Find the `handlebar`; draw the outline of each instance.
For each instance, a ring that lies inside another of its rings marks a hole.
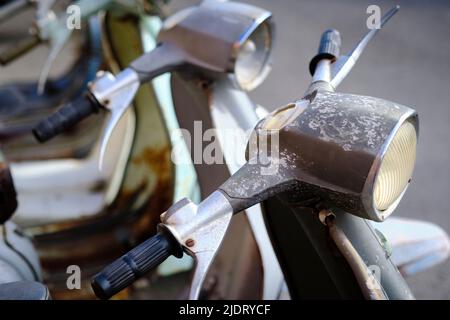
[[[108,299],[127,287],[163,262],[172,255],[181,258],[183,251],[180,245],[170,232],[161,230],[158,234],[150,238],[133,249],[118,259],[104,268],[101,272],[94,276],[91,282],[92,287],[97,297],[101,299]]]
[[[90,115],[98,113],[100,106],[96,99],[91,94],[86,94],[74,101],[65,105],[47,118],[39,122],[33,129],[33,133],[37,140],[42,143],[47,141],[64,131],[72,127]]]

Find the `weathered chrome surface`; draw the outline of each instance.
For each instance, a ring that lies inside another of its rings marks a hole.
[[[216,79],[227,73],[235,80],[235,84],[239,86],[234,74],[237,57],[244,43],[256,29],[264,23],[269,24],[271,34],[274,28],[271,19],[272,14],[265,10],[245,3],[222,1],[204,1],[198,5],[187,8],[174,14],[164,21],[163,27],[158,37],[159,42],[172,45],[179,49],[183,52],[183,59],[185,64],[193,66],[197,74],[204,73],[208,79]],[[270,70],[270,54],[266,64],[250,86],[242,89],[251,90],[261,83]],[[208,50],[205,50],[205,43],[208,43]],[[217,30],[226,30],[226,32],[217,32]],[[188,31],[189,37],[184,36]],[[273,42],[273,35],[270,44]]]
[[[101,172],[97,166],[100,150],[97,131],[93,138],[97,142],[89,154],[77,158],[69,152],[62,160],[48,157],[43,161],[30,161],[38,153],[30,149],[22,161],[13,164],[13,175],[19,182],[17,187],[19,199],[23,205],[19,210],[16,219],[26,226],[25,233],[34,236],[47,283],[54,299],[81,298],[93,298],[89,280],[91,276],[108,262],[127,251],[130,247],[155,232],[160,213],[167,209],[172,202],[174,183],[174,168],[170,161],[170,140],[153,88],[149,85],[144,85],[137,92],[132,106],[121,119],[106,150],[104,167]],[[104,24],[103,51],[109,69],[117,73],[143,52],[137,18],[124,19],[116,16],[107,17]],[[82,270],[81,290],[68,290],[66,286],[67,265],[78,264]],[[92,117],[97,126],[103,118]],[[70,141],[75,140],[81,132],[75,132]],[[148,134],[148,128],[152,128],[152,135]],[[135,111],[140,114],[135,118]]]
[[[110,99],[114,96],[119,93],[123,90],[128,88],[139,82],[138,76],[135,71],[129,68],[128,67],[115,76],[110,72],[99,71],[96,79],[89,84],[89,88],[91,92],[96,98],[105,108],[109,110],[113,110],[117,108],[116,106],[110,106]]]
[[[269,158],[273,171],[262,175],[261,166],[251,164],[245,168],[249,174],[243,174],[244,183],[238,180],[226,182],[227,194],[235,199],[247,199],[257,203],[261,201],[278,187],[284,185],[290,188],[299,187],[303,191],[298,194],[309,197],[313,195],[320,197],[327,203],[363,217],[381,222],[394,210],[401,198],[384,211],[377,210],[373,203],[373,186],[384,155],[392,139],[403,122],[411,120],[418,133],[418,124],[417,113],[408,107],[381,99],[365,96],[324,91],[318,91],[310,99],[305,107],[305,99],[280,108],[270,115],[275,119],[286,110],[291,110],[292,115],[277,128],[266,129],[266,121],[260,122],[254,131],[258,138],[250,139],[248,159],[253,160],[258,154],[257,140],[269,136],[275,136],[275,142],[267,143],[267,150],[261,152],[278,148],[279,151]]]
[[[98,78],[89,85],[91,92],[103,107],[110,112],[110,116],[106,122],[100,142],[100,146],[99,161],[98,165],[100,170],[102,169],[106,150],[113,133],[118,124],[132,102],[140,86],[139,80],[137,74],[131,69],[126,69],[119,73],[116,77],[109,72],[101,72]]]
[[[224,237],[233,213],[232,208],[225,196],[220,192],[216,191],[198,205],[193,204],[190,200],[186,199],[181,200],[172,206],[168,211],[161,215],[162,224],[169,229],[179,242],[196,260],[196,264],[189,295],[189,299],[197,299],[207,272]]]

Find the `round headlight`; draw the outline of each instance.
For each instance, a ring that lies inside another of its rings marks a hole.
[[[235,63],[235,75],[238,83],[241,88],[248,91],[253,89],[259,85],[264,80],[271,68],[271,60],[270,62],[272,47],[272,27],[269,22],[266,21],[257,28],[241,45]]]
[[[384,155],[375,181],[374,190],[374,204],[377,210],[382,211],[386,210],[395,203],[403,193],[411,180],[413,170],[416,156],[417,134],[415,127],[410,121],[403,123],[393,138]]]

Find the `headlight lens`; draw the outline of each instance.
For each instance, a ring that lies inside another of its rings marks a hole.
[[[240,87],[245,90],[251,90],[258,86],[264,79],[270,70],[270,57],[272,44],[271,31],[271,27],[269,23],[265,22],[257,28],[241,46],[235,64],[235,76]]]
[[[417,135],[415,127],[410,121],[406,121],[399,129],[395,135],[384,156],[375,182],[374,191],[374,202],[375,206],[379,211],[383,211],[389,208],[401,195],[407,186],[411,178],[414,166],[416,155]]]

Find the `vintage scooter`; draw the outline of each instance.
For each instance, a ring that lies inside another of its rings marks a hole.
[[[85,117],[100,110],[106,110],[111,111],[111,122],[106,128],[100,154],[100,162],[105,158],[103,155],[106,149],[107,143],[115,125],[119,120],[131,101],[140,84],[151,79],[160,74],[169,71],[173,71],[172,80],[172,88],[184,89],[185,95],[179,99],[174,95],[175,106],[177,106],[177,101],[191,104],[191,107],[196,108],[206,105],[212,101],[213,106],[215,100],[210,98],[214,96],[215,90],[223,85],[222,89],[232,90],[230,84],[234,82],[239,84],[244,87],[249,84],[249,88],[254,80],[258,81],[260,75],[264,73],[269,51],[266,47],[270,33],[264,32],[265,27],[254,29],[243,28],[234,23],[235,29],[231,29],[238,37],[239,41],[234,42],[227,39],[218,39],[211,34],[210,41],[216,41],[214,47],[220,48],[216,55],[212,55],[213,58],[199,54],[198,59],[192,59],[193,52],[201,43],[193,36],[186,39],[185,30],[196,30],[195,26],[201,27],[207,19],[208,16],[215,21],[221,21],[226,24],[228,19],[221,19],[226,12],[232,12],[239,17],[238,13],[243,11],[239,4],[208,1],[197,7],[188,9],[168,19],[159,36],[159,44],[156,49],[138,59],[131,64],[131,66],[120,73],[115,77],[110,74],[103,74],[90,85],[90,90],[86,98],[63,108],[59,112],[36,127],[34,132],[37,137],[42,141],[46,140],[70,127]],[[285,158],[281,157],[284,167],[290,167],[293,173],[285,176],[290,178],[285,181],[271,183],[257,183],[258,179],[262,182],[268,182],[260,175],[256,175],[257,171],[252,171],[253,177],[252,186],[264,186],[270,189],[260,190],[260,194],[250,194],[251,201],[246,201],[245,192],[234,197],[238,198],[236,206],[231,203],[235,200],[232,195],[230,199],[229,206],[225,205],[226,202],[221,199],[220,195],[226,193],[225,187],[214,193],[200,204],[198,209],[201,211],[196,214],[192,212],[194,205],[186,205],[191,212],[186,215],[194,219],[190,222],[182,219],[174,218],[173,224],[179,224],[181,228],[185,228],[181,225],[186,224],[187,232],[192,232],[191,236],[195,235],[199,237],[197,240],[193,237],[180,239],[187,242],[182,243],[187,252],[194,253],[197,259],[197,265],[191,293],[191,298],[198,296],[203,280],[224,235],[231,217],[231,211],[235,212],[249,207],[266,199],[269,195],[273,195],[278,192],[290,190],[294,185],[298,187],[303,185],[299,182],[303,180],[296,175],[294,168],[301,168],[300,163],[287,163]],[[349,203],[357,203],[358,194],[354,194],[354,198],[345,198],[346,192],[337,193],[342,189],[336,187],[335,190],[331,189],[326,192],[320,192],[312,188],[312,190],[305,190],[307,195],[313,198],[301,199],[298,204],[301,209],[307,208],[310,210],[316,208],[318,203],[332,204],[336,203],[341,204],[336,208],[342,208],[351,212],[363,215],[363,213],[375,220],[381,220],[374,215],[375,210],[370,210],[370,216],[368,208],[360,206],[355,209],[350,206]],[[352,272],[357,272],[358,268],[345,269],[346,264],[342,259],[338,259],[338,262],[334,261],[327,251],[324,252],[316,251],[327,246],[318,246],[308,248],[312,260],[323,263],[320,271],[326,272],[329,264],[337,263],[336,270],[340,270],[347,271],[342,273],[345,276],[341,283],[334,284],[334,281],[339,281],[329,276],[325,278],[331,282],[324,282],[323,287],[327,286],[330,291],[324,290],[318,290],[316,294],[328,295],[333,296],[333,294],[343,293],[344,289],[335,287],[338,285],[344,285],[351,277]],[[333,78],[335,87],[342,80],[351,68],[352,64],[357,59],[363,48],[374,34],[374,32],[370,32],[363,40],[361,44],[353,52],[342,65],[334,70],[335,78]],[[128,282],[118,284],[113,282],[116,280],[106,275],[98,277],[94,283],[97,291],[103,297],[109,296],[127,286]],[[152,265],[159,264],[154,261],[140,269],[139,263],[135,264],[130,256],[126,256],[119,264],[126,269],[127,263],[131,263],[132,267],[126,270],[129,279],[133,280],[147,271]],[[253,67],[244,72],[244,76],[240,77],[235,74],[238,66],[243,66],[239,62],[239,48],[244,48],[249,49],[240,51],[255,53],[252,58],[244,61],[263,62],[259,64],[249,64]],[[327,59],[323,59],[317,62],[319,66],[315,72],[315,77],[314,86],[320,84],[326,84],[327,79],[321,79],[319,75],[324,72],[330,74],[324,66]],[[367,242],[373,244],[376,239],[377,241],[373,248],[373,252],[363,252],[372,258],[371,253],[378,256],[380,249],[376,245],[381,246],[380,242],[384,242],[375,238],[374,233],[366,232],[362,228],[362,234],[372,235],[373,237],[368,236]],[[397,271],[388,258],[386,257],[387,265],[388,275],[394,277],[387,281],[387,285],[391,281],[398,282],[398,287],[403,289],[403,284],[401,277],[398,280],[395,275]],[[158,235],[155,239],[148,242],[156,242],[163,245],[158,249],[165,250],[171,250],[173,242],[164,240],[162,235]],[[352,287],[352,280],[348,284],[350,290],[345,294],[349,295],[360,296],[368,293],[362,288],[356,290],[354,284]],[[198,116],[197,114],[193,117],[201,117],[202,112],[206,123],[211,123],[211,118],[214,119],[214,107],[211,117],[205,109],[201,108]],[[245,179],[238,182],[240,186],[244,186],[243,189],[236,184],[231,187],[234,191],[249,188]],[[167,211],[175,213],[185,207],[186,201],[181,202],[183,203],[173,206],[173,210]],[[323,222],[331,225],[330,230],[337,230],[337,227],[332,223],[336,220],[328,219],[323,219]],[[357,152],[351,153],[351,144],[342,146],[349,156],[359,153]],[[197,215],[200,220],[205,216],[204,226],[199,222],[199,226],[195,226]],[[289,149],[285,147],[285,157],[295,157]],[[288,281],[290,292],[293,297],[297,297],[301,296],[294,291]],[[286,277],[293,277],[288,272],[287,267],[282,269]],[[353,217],[343,213],[341,216],[348,217],[352,223],[356,223]],[[290,210],[285,211],[288,212],[293,208],[281,206],[285,203],[281,202],[276,205]],[[311,104],[317,94],[308,96]],[[371,140],[369,147],[380,147]],[[321,210],[321,215],[332,216],[332,214]],[[235,112],[242,112],[241,106],[236,106]],[[207,14],[204,13],[209,10],[217,11],[215,16],[210,12]],[[444,246],[442,251],[447,255],[448,246]],[[264,205],[269,206],[272,201],[277,201],[272,198]],[[363,220],[361,220],[366,228],[372,228]],[[277,255],[283,250],[284,245],[278,248]],[[202,231],[208,230],[204,236],[206,240],[202,239]],[[328,58],[331,54],[327,52],[322,52],[318,55],[324,57],[323,53],[327,53]],[[325,169],[317,167],[314,172],[315,173]],[[312,271],[316,270],[317,264],[308,270]],[[186,121],[188,126],[193,126],[192,121]],[[322,226],[319,230],[323,235],[325,229]],[[242,122],[240,118],[236,117],[234,122]],[[310,234],[305,232],[304,237],[306,240]],[[410,297],[409,293],[405,291],[406,295],[399,297]],[[217,176],[209,175],[210,181]],[[204,171],[208,171],[208,166],[203,166]],[[208,251],[203,246],[206,242],[208,246]],[[340,232],[336,232],[335,236],[339,238]],[[220,181],[212,181],[212,185],[216,182],[220,185]],[[329,200],[327,198],[328,193],[332,195]],[[445,234],[443,243],[447,244]],[[312,294],[309,290],[304,296]],[[310,217],[315,215],[308,214],[304,216]],[[176,251],[176,255],[181,254],[181,251]],[[205,30],[211,30],[207,28],[203,28],[203,35]],[[140,245],[136,250],[143,249]],[[228,181],[233,181],[235,175]],[[233,190],[228,190],[233,196]],[[266,212],[266,217],[272,216]],[[308,290],[308,285],[302,290]],[[240,22],[247,22],[244,18]],[[334,53],[334,60],[338,54]],[[196,172],[200,172],[199,165]],[[342,203],[338,198],[342,196]],[[214,207],[207,207],[209,203]],[[291,106],[287,109],[296,109]],[[309,179],[308,184],[313,184]],[[376,142],[380,144],[382,139]],[[273,211],[279,213],[279,209]],[[218,214],[216,220],[214,214]],[[155,252],[149,252],[150,256]],[[258,167],[252,166],[253,170]],[[240,169],[241,174],[242,173],[244,169]],[[320,125],[327,125],[321,122]],[[282,175],[277,178],[284,178]],[[323,237],[317,240],[322,241]],[[327,91],[325,90],[323,94],[325,95]],[[313,182],[317,183],[317,181],[313,179]],[[285,226],[282,230],[287,230]],[[207,211],[210,213],[203,212],[203,210]],[[300,235],[303,233],[295,232]],[[186,43],[189,38],[189,44]],[[339,64],[333,64],[334,67]],[[243,168],[249,168],[249,165]],[[392,132],[396,131],[391,128]],[[203,24],[199,24],[201,20]],[[172,217],[171,213],[168,217]],[[389,256],[386,252],[385,256]],[[125,265],[122,261],[126,261]],[[292,262],[288,265],[292,266]],[[177,33],[173,32],[175,29]],[[388,297],[394,297],[394,295]]]
[[[264,296],[270,298],[275,298],[279,295],[282,285],[282,276],[268,239],[267,235],[265,236],[260,232],[256,234],[257,241],[265,241],[265,245],[263,245],[264,251],[262,254],[265,260],[271,262],[265,264],[264,268],[266,271],[267,277],[272,279],[269,286],[263,289],[259,285],[250,291],[248,287],[243,287],[239,290],[233,289],[234,293],[237,297],[243,297],[246,295],[249,297],[256,297],[260,295],[261,290],[264,290]],[[240,237],[243,237],[248,245],[242,246],[243,250],[251,253],[251,257],[256,257],[256,259],[246,259],[241,262],[248,271],[250,267],[251,269],[257,272],[251,272],[258,277],[254,283],[263,283],[260,278],[261,272],[257,271],[262,268],[254,262],[260,254],[256,248],[255,242],[251,234],[248,226],[248,222],[244,220],[239,223],[236,223],[236,233],[240,233]],[[216,99],[216,104],[226,98],[231,99],[239,98],[240,99],[244,98],[247,104],[252,108],[254,107],[246,95],[242,91],[233,89],[232,87],[222,86],[224,89],[217,91],[225,93],[220,99]],[[256,28],[257,23],[253,21],[258,17],[256,13],[261,16],[263,22],[271,15],[265,11],[255,8],[249,12],[245,12],[243,16],[247,15],[245,18],[246,25],[242,27],[250,28],[254,24]],[[177,121],[172,119],[176,119],[175,113],[171,112],[171,108],[172,100],[162,97],[162,100],[165,105],[162,109],[166,121],[165,122],[171,131],[179,126],[170,125],[175,122]],[[207,174],[211,175],[211,169],[208,173],[199,175],[201,178],[200,185],[202,194],[208,194],[210,188],[211,178],[207,179]],[[170,96],[170,91],[166,91],[160,89],[163,88],[167,88],[170,90],[170,85],[167,77],[166,77],[155,80],[155,87],[158,89],[157,92],[164,92]],[[177,172],[185,172],[184,177],[182,177],[182,184],[186,186],[186,180],[189,181],[189,176],[195,176],[195,171],[192,175],[191,171],[188,175],[189,164],[185,164],[183,169],[183,165],[177,165]],[[243,266],[237,263],[232,263],[232,260],[224,258],[222,263],[218,263],[222,271],[224,270],[224,265],[229,265],[228,270],[233,270],[234,268],[242,270]],[[243,122],[249,129],[258,120],[253,113],[252,115],[252,109],[249,109],[249,116],[241,120],[247,121],[247,123]],[[209,11],[213,11],[214,15],[220,14],[221,11],[225,11],[226,15],[231,15],[232,12],[223,10],[223,8],[212,10],[213,6],[211,5],[202,7],[203,15],[211,14],[204,8],[208,8]],[[216,173],[212,172],[214,176],[220,179],[221,174],[224,178],[228,175],[226,166],[222,165],[215,169]],[[221,281],[222,285],[220,286],[220,290],[229,290],[225,287],[227,283],[233,282],[240,283],[239,279],[231,281],[229,278]],[[141,118],[145,111],[145,113],[149,114],[149,118],[155,119],[155,115],[150,115],[151,110],[148,106],[145,110],[139,112]],[[128,53],[130,51],[129,47],[137,47],[134,45],[126,46],[127,41],[124,44],[125,37],[121,40],[120,44],[123,48],[122,51],[127,48]],[[152,34],[144,34],[145,39],[144,43],[148,46],[153,44],[150,42]],[[143,136],[147,140],[145,144],[150,145],[155,144],[155,141],[151,141],[142,131],[142,136],[140,132],[138,137]],[[110,37],[110,42],[114,43],[114,36],[120,35],[123,33],[111,32]],[[260,228],[264,231],[264,224],[261,217],[258,222]],[[240,274],[236,272],[220,272],[220,278],[224,278],[221,274]],[[224,292],[216,294],[218,296],[222,295],[229,296],[231,293]],[[150,25],[156,25],[155,20],[146,22]],[[199,115],[204,114],[203,110],[200,109],[196,111]],[[179,143],[179,138],[175,137],[174,144]],[[278,274],[270,273],[271,269],[275,269]],[[237,39],[238,35],[233,33],[231,36]],[[244,9],[248,10],[251,6],[244,6]],[[263,253],[271,249],[272,251],[267,254]],[[181,117],[177,117],[179,121],[184,121]],[[254,214],[252,220],[258,219]],[[246,289],[246,293],[238,293]],[[210,23],[213,24],[213,19],[209,19]],[[201,26],[200,24],[196,27],[200,30]],[[236,234],[232,233],[235,239],[237,238]],[[278,283],[272,280],[275,279],[278,278]],[[158,131],[158,130],[153,124],[154,130]],[[181,90],[174,90],[173,93],[175,93]],[[109,154],[107,158],[111,158],[111,154]],[[152,98],[147,95],[147,99]],[[234,246],[230,244],[230,249]],[[157,97],[161,97],[160,93]],[[186,157],[190,157],[188,153]],[[252,11],[256,12],[254,15]],[[126,58],[124,54],[121,55]],[[219,23],[223,23],[221,20]],[[147,28],[148,31],[151,28]],[[146,103],[150,103],[147,100]],[[220,170],[216,169],[220,168]]]
[[[309,65],[314,79],[303,98],[278,109],[260,121],[254,130],[247,149],[247,163],[197,206],[187,199],[181,200],[162,215],[158,233],[107,267],[93,279],[92,286],[100,298],[109,298],[170,256],[179,256],[184,250],[196,258],[196,269],[190,292],[190,299],[198,298],[207,271],[223,239],[232,216],[263,201],[266,220],[292,298],[412,299],[412,294],[390,258],[391,252],[368,221],[383,222],[397,206],[410,183],[414,165],[418,133],[418,119],[415,111],[402,105],[377,98],[335,92],[336,88],[347,75],[376,30],[372,30],[348,56],[339,57],[340,35],[336,30],[328,30],[323,34],[319,51]],[[399,8],[394,8],[382,20],[383,25]]]
[[[151,87],[141,90],[142,98],[134,105],[141,115],[137,121],[132,111],[122,122],[108,151],[108,162],[102,172],[97,169],[99,121],[104,121],[101,117],[84,122],[70,132],[56,139],[44,147],[37,145],[30,133],[32,124],[40,117],[79,94],[79,86],[83,87],[94,75],[101,65],[109,68],[117,65],[117,59],[111,54],[121,47],[110,42],[109,34],[119,34],[123,30],[128,31],[127,40],[140,55],[142,50],[140,29],[130,22],[140,21],[133,18],[122,23],[122,16],[130,15],[130,11],[114,7],[106,16],[90,19],[87,25],[83,25],[83,34],[87,35],[81,56],[67,74],[60,78],[47,80],[45,94],[37,95],[37,84],[6,85],[0,89],[2,118],[2,140],[5,153],[10,160],[12,173],[17,189],[19,206],[13,220],[34,242],[43,270],[39,276],[49,287],[54,299],[93,297],[89,284],[90,276],[115,255],[125,252],[137,239],[146,237],[155,231],[158,212],[172,205],[175,180],[175,173],[169,161],[170,153],[170,139],[166,132],[164,120],[159,111],[159,102]],[[83,269],[81,290],[69,290],[66,284],[67,268],[73,264]],[[144,131],[137,132],[136,127],[144,127],[153,126],[157,135],[152,139],[148,139]],[[195,196],[190,187],[195,181],[195,177],[191,180],[185,178],[183,195]],[[159,155],[168,161],[160,163]],[[158,21],[158,16],[152,16]]]
[[[8,156],[13,155],[12,171],[19,191],[19,209],[14,219],[34,238],[45,273],[45,281],[50,287],[53,298],[68,298],[75,293],[77,297],[88,297],[90,288],[82,280],[82,291],[69,291],[65,288],[67,275],[66,270],[68,265],[79,265],[83,271],[83,279],[87,279],[119,251],[123,252],[144,235],[154,232],[159,212],[170,206],[172,200],[187,196],[197,198],[196,176],[190,163],[177,165],[176,173],[170,162],[171,142],[165,130],[179,128],[172,105],[169,77],[162,77],[154,82],[153,87],[144,86],[134,98],[133,109],[124,116],[111,139],[102,172],[97,169],[99,150],[95,143],[88,143],[95,135],[95,130],[85,130],[88,123],[104,121],[98,117],[84,122],[75,130],[58,138],[45,148],[40,147],[39,153],[33,151],[36,147],[27,143],[17,145],[14,138],[8,146]],[[264,278],[280,279],[263,286],[260,253],[247,219],[240,219],[230,227],[230,239],[228,247],[224,246],[224,253],[218,255],[216,272],[210,276],[213,286],[208,296],[222,297],[277,298],[282,287],[282,276],[267,237],[268,246],[263,246],[263,259],[270,262],[264,265]],[[102,34],[104,41],[103,45],[109,69],[116,70],[155,45],[154,39],[160,27],[159,17],[142,16],[140,20],[122,18],[117,12],[104,16]],[[186,259],[183,263],[174,262],[163,267],[159,273],[164,275],[191,268],[191,262]],[[243,269],[255,275],[255,286],[240,286]],[[253,107],[248,98],[243,92],[234,89],[221,98],[243,98]],[[246,259],[241,259],[233,253],[233,259],[228,258],[235,245],[238,240]],[[201,192],[207,194],[206,176],[202,175]],[[174,136],[172,143],[175,147],[183,141]],[[77,146],[89,146],[82,151],[73,152]],[[97,44],[96,32],[91,32],[93,38],[92,43]],[[247,16],[248,24],[253,24],[254,16]],[[148,137],[147,128],[152,127],[153,137]],[[221,165],[220,174],[228,174]],[[92,30],[97,30],[96,24],[92,23]],[[264,228],[262,218],[258,225]],[[264,234],[256,236],[259,242]],[[89,139],[76,139],[81,135]],[[267,18],[269,13],[260,10]],[[270,275],[271,268],[277,272]],[[23,125],[18,131],[24,132]],[[229,15],[233,12],[223,11]]]

